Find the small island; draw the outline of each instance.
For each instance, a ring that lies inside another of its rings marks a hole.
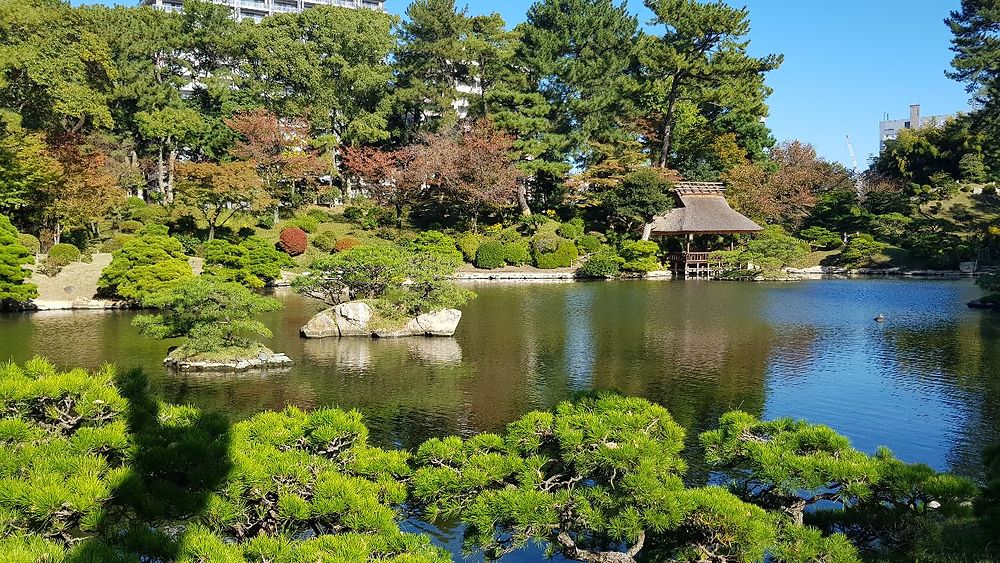
[[[295,279],[293,285],[301,294],[321,299],[332,306],[313,317],[299,332],[306,338],[349,337],[394,338],[412,336],[454,336],[462,314],[457,308],[476,295],[449,280],[462,260],[453,247],[442,249],[438,245],[422,244],[420,238],[408,250],[394,245],[362,246],[315,260],[309,271]]]

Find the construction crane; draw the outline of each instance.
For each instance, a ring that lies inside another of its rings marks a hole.
[[[864,191],[864,187],[863,178],[861,174],[855,152],[851,141],[849,135],[845,135],[847,147],[851,158],[855,180],[855,188],[858,199],[862,199]]]

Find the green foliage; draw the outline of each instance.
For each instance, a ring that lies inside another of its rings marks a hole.
[[[33,263],[34,259],[29,249],[21,242],[18,232],[6,216],[0,215],[0,306],[10,303],[22,303],[37,297],[37,286],[23,282],[30,277],[31,272],[23,267]]]
[[[100,244],[98,251],[102,253],[113,253],[123,248],[125,244],[134,239],[135,235],[116,235]]]
[[[753,278],[762,275],[766,277],[778,275],[783,268],[799,266],[810,252],[809,244],[790,235],[778,225],[768,225],[760,234],[756,235],[742,247],[736,250],[713,253],[714,259],[718,260],[727,275],[736,275]],[[753,267],[748,271],[742,270],[748,264]]]
[[[410,243],[409,247],[412,251],[418,253],[425,252],[433,254],[448,262],[454,263],[455,268],[463,263],[463,256],[456,246],[456,241],[451,237],[438,231],[431,230],[422,232]]]
[[[897,243],[905,239],[913,220],[909,217],[900,213],[887,213],[872,217],[871,222],[871,227],[872,233],[881,239]]]
[[[313,237],[309,242],[316,248],[324,252],[330,253],[334,251],[337,240],[336,234],[331,231],[325,231]]]
[[[250,273],[267,284],[281,277],[282,268],[293,268],[295,264],[289,255],[278,250],[264,239],[257,236],[250,236],[239,245],[246,249],[249,262],[248,268]]]
[[[118,230],[122,233],[127,234],[134,234],[140,231],[144,226],[141,222],[133,220],[122,221],[118,226]]]
[[[19,243],[28,249],[29,253],[34,256],[40,253],[40,242],[37,237],[28,233],[18,233],[17,238]]]
[[[566,239],[575,240],[584,234],[582,225],[571,222],[566,223],[561,223],[556,230],[557,235]]]
[[[400,319],[438,310],[460,306],[475,294],[461,289],[448,279],[456,269],[456,261],[431,252],[412,253],[396,246],[360,246],[315,260],[310,267],[310,271],[294,279],[293,286],[302,294],[320,298],[332,305],[346,300],[372,300],[376,308],[385,315],[394,319]]]
[[[282,222],[283,228],[291,228],[296,227],[307,233],[315,233],[319,227],[320,221],[308,214],[301,216]]]
[[[842,264],[848,267],[865,267],[873,265],[875,259],[889,246],[884,243],[876,241],[871,235],[865,234],[859,234],[850,238],[839,258]]]
[[[962,478],[939,473],[924,465],[903,463],[882,447],[874,456],[852,449],[848,440],[827,427],[789,419],[762,421],[747,413],[733,412],[722,416],[719,429],[703,433],[700,438],[706,450],[706,461],[713,470],[720,471],[730,479],[730,489],[746,501],[768,509],[777,509],[790,516],[793,524],[800,526],[803,520],[812,521],[828,532],[843,532],[862,548],[900,555],[913,546],[920,532],[940,517],[957,516],[968,512],[968,504],[975,494],[975,486]],[[808,513],[806,508],[815,507],[817,511]]]
[[[670,193],[670,183],[658,172],[648,169],[643,169],[628,174],[615,186],[602,195],[603,208],[609,219],[609,224],[623,232],[632,232],[652,221],[655,215],[661,215],[673,207],[673,199]]]
[[[193,272],[179,241],[163,234],[143,234],[126,242],[122,249],[114,252],[112,261],[102,272],[98,284],[98,293],[104,297],[118,298],[144,304],[147,298],[162,291],[167,291],[193,278]],[[147,225],[147,233],[152,227]]]
[[[475,257],[475,264],[477,268],[484,269],[494,269],[503,267],[505,264],[505,252],[504,245],[498,241],[492,240],[486,240],[478,246]]]
[[[546,236],[540,234],[535,237],[532,242],[533,248],[533,255],[535,266],[542,269],[549,269],[570,267],[579,255],[576,245],[572,242],[558,237],[555,238],[555,249],[550,251],[541,249],[547,247],[540,244],[535,245],[536,239],[540,243]]]
[[[223,350],[241,350],[245,352],[242,357],[255,356],[260,346],[247,338],[247,334],[270,337],[272,333],[256,318],[259,314],[280,309],[280,303],[276,300],[259,296],[243,285],[211,276],[200,276],[150,294],[144,301],[145,305],[159,309],[157,313],[137,316],[133,323],[145,335],[157,338],[186,338],[184,344],[171,352],[171,357],[175,359],[196,358],[200,355]]]
[[[250,253],[247,248],[241,245],[236,245],[221,239],[213,239],[204,244],[204,261],[205,267],[204,274],[214,277],[221,281],[234,282],[239,283],[251,289],[264,287],[265,282],[250,271]]]
[[[476,255],[479,247],[484,240],[482,236],[476,233],[466,232],[459,236],[455,244],[462,254],[465,262],[471,263],[475,261]]]
[[[531,262],[532,260],[530,243],[528,239],[518,237],[516,240],[502,242],[503,252],[503,260],[507,265],[516,266],[520,266]]]
[[[596,253],[590,256],[582,266],[576,272],[577,277],[586,278],[594,278],[601,279],[614,278],[619,276],[625,263],[625,259],[619,256],[610,249],[607,249]]]
[[[96,533],[113,490],[126,475],[123,463],[129,456],[130,447],[123,415],[128,406],[115,387],[115,371],[108,366],[93,375],[79,369],[61,373],[45,360],[35,358],[21,366],[10,364],[0,366],[0,448],[2,452],[0,469],[0,532],[16,549],[35,554],[56,553],[73,541],[90,537]]]
[[[808,242],[812,248],[826,250],[830,250],[838,248],[844,244],[839,235],[825,228],[817,226],[812,226],[799,231],[798,236]]]
[[[959,176],[962,181],[974,183],[981,183],[986,181],[988,172],[982,155],[977,153],[967,153],[960,158],[959,163]]]
[[[595,234],[586,234],[581,236],[576,240],[576,244],[579,250],[582,254],[590,254],[596,252],[601,249],[603,243],[600,237]]]
[[[45,259],[41,265],[40,271],[46,275],[52,277],[56,275],[66,266],[81,259],[81,252],[76,246],[66,243],[58,243],[49,248]]]
[[[623,244],[619,254],[625,261],[622,267],[625,271],[643,273],[660,269],[660,265],[657,256],[660,247],[653,241],[632,241]]]

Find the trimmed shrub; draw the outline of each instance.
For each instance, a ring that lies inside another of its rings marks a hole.
[[[24,282],[30,277],[31,272],[22,266],[34,263],[34,259],[30,253],[28,248],[19,241],[18,232],[6,216],[0,215],[0,308],[12,302],[21,303],[37,297],[37,286]]]
[[[160,205],[150,205],[144,203],[141,207],[137,207],[130,210],[128,214],[130,219],[146,225],[153,224],[165,224],[170,218],[168,210],[164,207]]]
[[[625,262],[622,267],[625,271],[643,273],[659,269],[660,265],[657,258],[657,254],[659,251],[659,247],[654,241],[634,241],[623,244],[620,253]]]
[[[420,233],[410,244],[410,248],[416,252],[427,252],[439,257],[457,266],[463,263],[463,254],[456,248],[456,242],[452,237],[438,231],[431,230]]]
[[[358,239],[351,237],[342,237],[335,242],[333,251],[338,252],[345,252],[362,244]]]
[[[608,249],[591,256],[576,272],[576,277],[585,278],[604,279],[618,277],[621,273],[625,260],[616,254],[612,250]]]
[[[545,225],[554,222],[544,215],[538,214],[532,214],[532,215],[521,217],[519,221],[522,226],[527,233],[532,234],[537,232]]]
[[[799,233],[799,237],[809,242],[811,248],[829,250],[839,248],[843,243],[839,235],[825,228],[816,226],[812,226],[802,230]]]
[[[484,239],[481,235],[469,232],[461,235],[456,241],[456,245],[462,254],[465,261],[469,263],[475,262],[477,252]]]
[[[141,236],[169,236],[169,227],[161,224],[149,224],[147,223],[137,234]]]
[[[856,268],[870,266],[874,264],[874,259],[884,251],[888,245],[875,240],[874,237],[868,234],[859,234],[851,238],[838,258],[844,266]]]
[[[37,255],[40,251],[40,242],[38,238],[28,233],[19,233],[17,236],[18,241],[33,255]]]
[[[320,209],[313,208],[306,212],[306,216],[314,220],[319,223],[329,222],[332,219],[329,213]]]
[[[347,206],[343,212],[343,216],[346,220],[351,221],[358,221],[366,214],[363,208],[356,206]]]
[[[119,250],[115,252],[112,262],[104,269],[98,282],[98,293],[105,297],[121,298],[140,303],[153,294],[160,290],[172,288],[194,276],[181,243],[172,237],[157,235],[143,235],[130,240]]]
[[[523,265],[531,262],[531,257],[530,244],[527,239],[521,238],[515,241],[502,243],[504,260],[507,264],[517,266]]]
[[[573,222],[563,223],[558,226],[555,233],[562,237],[570,240],[574,240],[583,235],[583,230],[582,226]]]
[[[565,240],[553,233],[540,232],[531,238],[531,245],[533,253],[537,254],[544,253],[550,253],[556,251]]]
[[[113,237],[103,242],[97,250],[102,253],[112,253],[117,251],[124,247],[126,243],[134,239],[136,235],[120,234]]]
[[[202,241],[196,236],[189,234],[180,234],[173,237],[181,243],[184,249],[185,254],[192,256],[200,256],[204,254],[204,246]]]
[[[135,220],[128,220],[120,223],[118,227],[119,232],[126,234],[134,234],[140,231],[144,227],[143,223]]]
[[[280,277],[282,268],[293,268],[295,264],[291,257],[285,253],[280,251],[261,237],[253,236],[248,238],[240,245],[247,249],[249,262],[249,272],[266,283],[268,283]]]
[[[337,240],[336,235],[331,231],[326,231],[313,237],[310,242],[314,247],[324,252],[332,252],[335,248]]]
[[[264,281],[251,273],[250,268],[249,252],[247,248],[241,245],[235,245],[226,240],[214,239],[204,244],[205,273],[224,281],[236,282],[249,288],[261,288],[265,285]]]
[[[308,239],[304,230],[294,226],[285,228],[281,231],[277,245],[279,249],[291,256],[297,256],[303,254],[306,250],[308,243]]]
[[[49,250],[46,258],[42,264],[40,269],[43,274],[50,277],[57,275],[65,266],[81,259],[81,251],[76,247],[67,243],[60,243],[52,246]]]
[[[571,241],[560,239],[561,241],[553,252],[537,252],[534,254],[535,264],[538,268],[549,269],[567,267],[571,266],[579,256],[577,248]]]
[[[482,243],[477,250],[475,260],[475,264],[477,268],[486,269],[493,269],[505,266],[504,253],[504,247],[500,242],[492,240],[487,240]]]
[[[584,254],[589,254],[597,252],[601,249],[603,243],[598,236],[591,234],[586,234],[581,236],[576,240],[576,244],[580,252]]]

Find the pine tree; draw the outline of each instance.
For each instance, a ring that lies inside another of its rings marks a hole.
[[[18,232],[6,216],[0,215],[0,306],[12,303],[24,303],[38,296],[37,286],[23,282],[30,277],[31,272],[22,267],[35,262],[31,253],[18,239]]]

